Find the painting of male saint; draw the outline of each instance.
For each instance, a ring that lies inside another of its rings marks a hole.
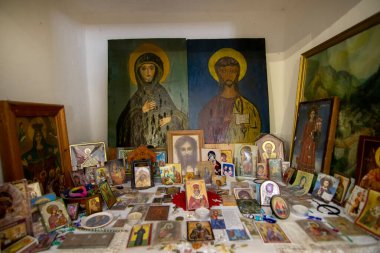
[[[108,44],[109,61],[108,86],[108,140],[109,146],[128,147],[136,147],[142,145],[151,145],[155,147],[166,147],[166,133],[170,130],[182,130],[188,128],[188,100],[186,44],[186,39],[149,39],[140,40],[134,39],[132,40],[110,40]]]
[[[205,143],[253,143],[256,137],[262,132],[269,132],[269,114],[265,46],[265,39],[220,39],[216,40],[188,40],[188,59],[189,101],[197,101],[197,103],[191,103],[189,107],[189,113],[190,129],[204,129]]]

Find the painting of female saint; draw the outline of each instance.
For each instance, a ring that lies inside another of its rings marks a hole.
[[[58,193],[64,190],[61,188],[64,187],[64,178],[58,145],[57,128],[53,117],[22,117],[17,118],[18,136],[20,147],[22,164],[25,178],[31,181],[37,181],[41,184],[43,192],[48,193],[53,192]]]
[[[335,133],[335,127],[337,122],[338,106],[338,102],[336,97],[332,98],[300,103],[298,108],[297,121],[293,140],[292,151],[292,156],[291,160],[292,166],[300,170],[312,173],[316,173],[323,172],[327,174],[329,173],[332,153],[332,149]]]
[[[182,130],[188,128],[187,108],[188,102],[186,56],[186,39],[156,39],[152,40],[109,40],[109,65],[108,106],[108,140],[109,146],[128,147],[137,147],[141,145],[151,145],[155,147],[166,147],[166,133],[170,130]]]
[[[252,143],[261,132],[269,132],[269,114],[265,46],[265,39],[221,39],[215,40],[208,39],[204,40],[188,40],[188,59],[189,101],[197,101],[197,103],[192,103],[189,108],[190,129],[204,129],[205,143]]]

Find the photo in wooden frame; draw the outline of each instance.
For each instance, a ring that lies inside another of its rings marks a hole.
[[[25,178],[31,181],[36,179],[41,183],[44,193],[48,193],[52,191],[59,193],[64,191],[65,186],[71,186],[70,170],[70,157],[68,151],[69,146],[64,107],[63,105],[32,103],[8,101],[0,101],[0,154],[3,171],[3,181],[9,182]],[[51,170],[56,176],[47,180],[45,179]]]
[[[372,135],[379,132],[380,115],[378,111],[380,101],[377,97],[378,93],[378,83],[376,78],[379,74],[380,50],[378,46],[380,27],[380,12],[377,13],[309,50],[301,55],[296,102],[296,108],[301,101],[308,101],[335,96],[340,98],[340,109],[335,140],[333,147],[334,152],[332,157],[330,174],[339,173],[349,177],[355,177],[356,163],[356,150],[360,135]],[[341,59],[344,54],[344,60]]]
[[[167,135],[168,155],[168,163],[177,163],[181,164],[182,171],[182,175],[185,175],[188,170],[193,171],[196,169],[197,162],[201,161],[201,149],[204,145],[204,141],[203,130],[180,130],[176,131],[168,131]]]
[[[151,170],[151,161],[149,160],[138,160],[133,162],[132,174],[132,178],[131,185],[132,189],[145,189],[150,188],[154,186],[153,174]]]
[[[291,166],[296,168],[298,170],[302,170],[311,173],[322,173],[329,174],[335,136],[336,127],[338,115],[339,104],[337,96],[331,98],[323,99],[305,102],[301,102],[298,107],[297,118],[293,135],[291,159]]]

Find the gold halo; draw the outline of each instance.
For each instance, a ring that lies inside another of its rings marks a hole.
[[[378,147],[375,153],[375,160],[378,167],[380,168],[380,147]]]
[[[230,48],[222,48],[214,53],[210,58],[208,64],[209,71],[211,75],[217,82],[219,81],[215,70],[215,65],[217,61],[223,57],[228,57],[226,56],[233,58],[238,61],[238,62],[240,66],[239,81],[245,76],[247,68],[247,63],[245,57],[239,52],[234,49]]]
[[[146,43],[142,44],[131,53],[129,57],[128,66],[129,75],[131,80],[132,84],[136,85],[137,83],[134,68],[136,60],[143,54],[146,53],[152,53],[156,55],[162,60],[163,64],[163,73],[162,77],[159,82],[162,84],[166,79],[170,71],[170,68],[169,59],[167,55],[161,48],[154,44],[149,43]]]
[[[272,145],[272,154],[274,152],[275,148],[275,144],[271,141],[266,141],[262,144],[262,148],[265,153],[266,151],[265,146],[267,145],[265,144],[269,144],[268,143]]]

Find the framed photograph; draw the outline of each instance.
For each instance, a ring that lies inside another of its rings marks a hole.
[[[194,210],[201,207],[209,208],[209,203],[206,188],[205,181],[203,180],[188,180],[190,181],[186,181],[185,185],[186,195],[186,204],[187,210]]]
[[[255,178],[256,174],[256,170],[258,151],[258,147],[253,145],[243,144],[235,144],[235,149],[234,147],[235,152],[234,157],[236,168],[235,172],[237,177],[240,177]]]
[[[104,182],[108,182],[108,184],[112,185],[112,181],[110,173],[107,167],[98,167],[94,169],[95,173],[95,181],[98,186]]]
[[[360,136],[359,139],[357,159],[356,178],[356,182],[362,187],[367,189],[371,189],[376,191],[380,191],[380,170],[377,168],[380,168],[380,137],[366,136]]]
[[[105,161],[107,161],[106,155],[105,144],[104,142],[98,142],[94,143],[87,143],[70,145],[70,153],[72,169],[73,171],[87,167],[97,167],[104,166]]]
[[[111,178],[112,181],[114,185],[120,185],[124,183],[126,183],[126,169],[125,162],[122,160],[124,159],[117,159],[113,160],[107,161],[105,163],[105,166],[108,170],[110,174]]]
[[[296,126],[293,135],[291,158],[291,167],[311,173],[322,173],[329,174],[330,170],[330,166],[334,143],[336,126],[337,122],[339,104],[337,96],[332,98],[322,99],[299,103],[297,115]]]
[[[151,242],[152,224],[153,223],[148,224],[134,225],[131,230],[128,243],[127,248],[143,246],[149,246]]]
[[[132,180],[131,185],[133,189],[145,189],[149,188],[154,187],[153,172],[152,174],[151,168],[151,164],[150,160],[138,160],[133,162],[132,175]]]
[[[334,231],[329,228],[323,223],[321,221],[315,220],[296,220],[296,222],[305,232],[314,242],[319,242],[334,241],[338,240],[338,241],[342,240]]]
[[[278,181],[282,181],[282,159],[280,158],[268,158],[267,161],[269,173],[269,177],[271,180]]]
[[[78,202],[76,203],[69,203],[66,205],[68,214],[69,214],[71,220],[76,220],[78,217],[78,212],[79,204]]]
[[[232,163],[222,162],[222,175],[225,175],[223,176],[234,178],[235,176],[235,165]]]
[[[168,155],[168,163],[177,163],[181,164],[182,171],[182,175],[185,175],[188,170],[193,171],[196,167],[198,161],[201,161],[201,149],[204,145],[204,141],[203,130],[181,130],[177,131],[168,131],[167,135]]]
[[[234,188],[234,193],[235,199],[252,199],[254,198],[254,194],[252,189],[250,188]]]
[[[200,179],[203,179],[207,185],[212,183],[212,175],[214,175],[215,174],[214,169],[214,167],[211,161],[201,161],[197,163],[197,167],[199,174]]]
[[[355,225],[356,224],[364,229],[368,232],[377,236],[378,237],[380,237],[380,228],[379,226],[380,214],[379,210],[380,206],[380,192],[375,191],[373,190],[369,190],[367,200],[362,211],[355,221]]]
[[[308,193],[310,189],[314,178],[314,174],[303,171],[297,170],[296,178],[295,179],[292,185],[288,186],[288,190],[290,191],[292,195],[298,196],[302,196]]]
[[[167,206],[150,206],[145,218],[146,221],[166,220],[168,219],[168,218],[170,207],[170,206],[165,205]]]
[[[270,206],[270,203],[272,196],[276,195],[280,195],[280,189],[278,185],[278,184],[273,181],[269,180],[265,181],[260,185],[260,204],[264,206]]]
[[[100,195],[93,195],[95,196],[88,197],[86,200],[86,212],[88,216],[95,213],[104,211],[102,209],[102,204]]]
[[[264,179],[269,179],[269,173],[268,166],[267,162],[263,163],[257,163],[257,167],[256,178],[266,180]]]
[[[350,179],[336,173],[334,175],[335,178],[339,179],[339,184],[338,184],[336,192],[333,198],[333,201],[339,204],[343,204],[344,200],[345,200],[345,196],[347,192],[348,188],[350,184]]]
[[[181,165],[179,164],[169,164],[169,163],[164,166],[160,167],[159,168],[161,180],[161,182],[164,186],[165,185],[182,184],[182,174]]]
[[[276,223],[269,223],[265,222],[263,223],[259,222],[255,222],[256,226],[264,243],[291,243],[287,236],[280,226]]]
[[[70,157],[67,151],[69,146],[65,115],[64,106],[60,105],[6,101],[0,101],[0,154],[3,171],[3,178],[4,182],[9,182],[26,178],[27,180],[40,182],[44,193],[48,193],[53,191],[58,194],[64,191],[65,186],[71,186],[70,170]],[[47,176],[52,173],[57,175],[53,178]]]
[[[331,174],[339,173],[349,177],[354,177],[357,163],[356,157],[359,135],[378,135],[379,131],[380,114],[377,109],[380,105],[380,101],[376,99],[378,86],[375,80],[380,62],[378,42],[378,35],[380,31],[380,12],[376,14],[302,54],[299,73],[296,106],[301,101],[309,101],[334,96],[338,96],[340,100],[340,110],[336,136],[333,148],[334,152],[331,164]],[[344,54],[344,61],[340,59]],[[361,66],[370,66],[365,69]],[[361,120],[356,120],[358,116]]]
[[[356,218],[361,212],[366,202],[368,193],[368,190],[356,185],[353,189],[351,193],[349,198],[346,203],[345,208],[346,213],[352,218]]]
[[[175,221],[161,221],[157,223],[155,232],[155,236],[154,238],[155,244],[165,244],[174,243],[182,239],[182,235],[181,222]]]
[[[285,199],[283,198],[279,195],[273,195],[271,199],[270,205],[272,212],[277,218],[282,219],[286,219],[289,217],[290,213],[290,207]]]
[[[213,233],[210,222],[208,221],[187,221],[187,240],[191,242],[200,241],[210,241],[215,239]]]
[[[82,170],[72,171],[71,172],[71,177],[75,187],[80,186],[82,186],[86,184],[85,174],[84,170],[80,169]]]
[[[327,203],[331,201],[336,192],[339,183],[339,179],[336,178],[332,176],[321,173],[319,173],[314,188],[312,192],[312,196],[317,199],[321,200]]]
[[[272,158],[279,158],[283,160],[284,160],[284,141],[272,134],[262,134],[255,142],[255,144],[258,148],[258,162],[261,163],[265,163],[267,159]]]
[[[43,222],[46,228],[47,232],[50,232],[70,224],[71,221],[68,213],[67,212],[66,207],[62,199],[57,199],[57,200],[45,203],[38,206],[40,212],[43,220]]]
[[[107,181],[105,181],[99,185],[99,189],[100,193],[101,194],[104,201],[109,209],[117,202],[117,200],[110,187]]]

